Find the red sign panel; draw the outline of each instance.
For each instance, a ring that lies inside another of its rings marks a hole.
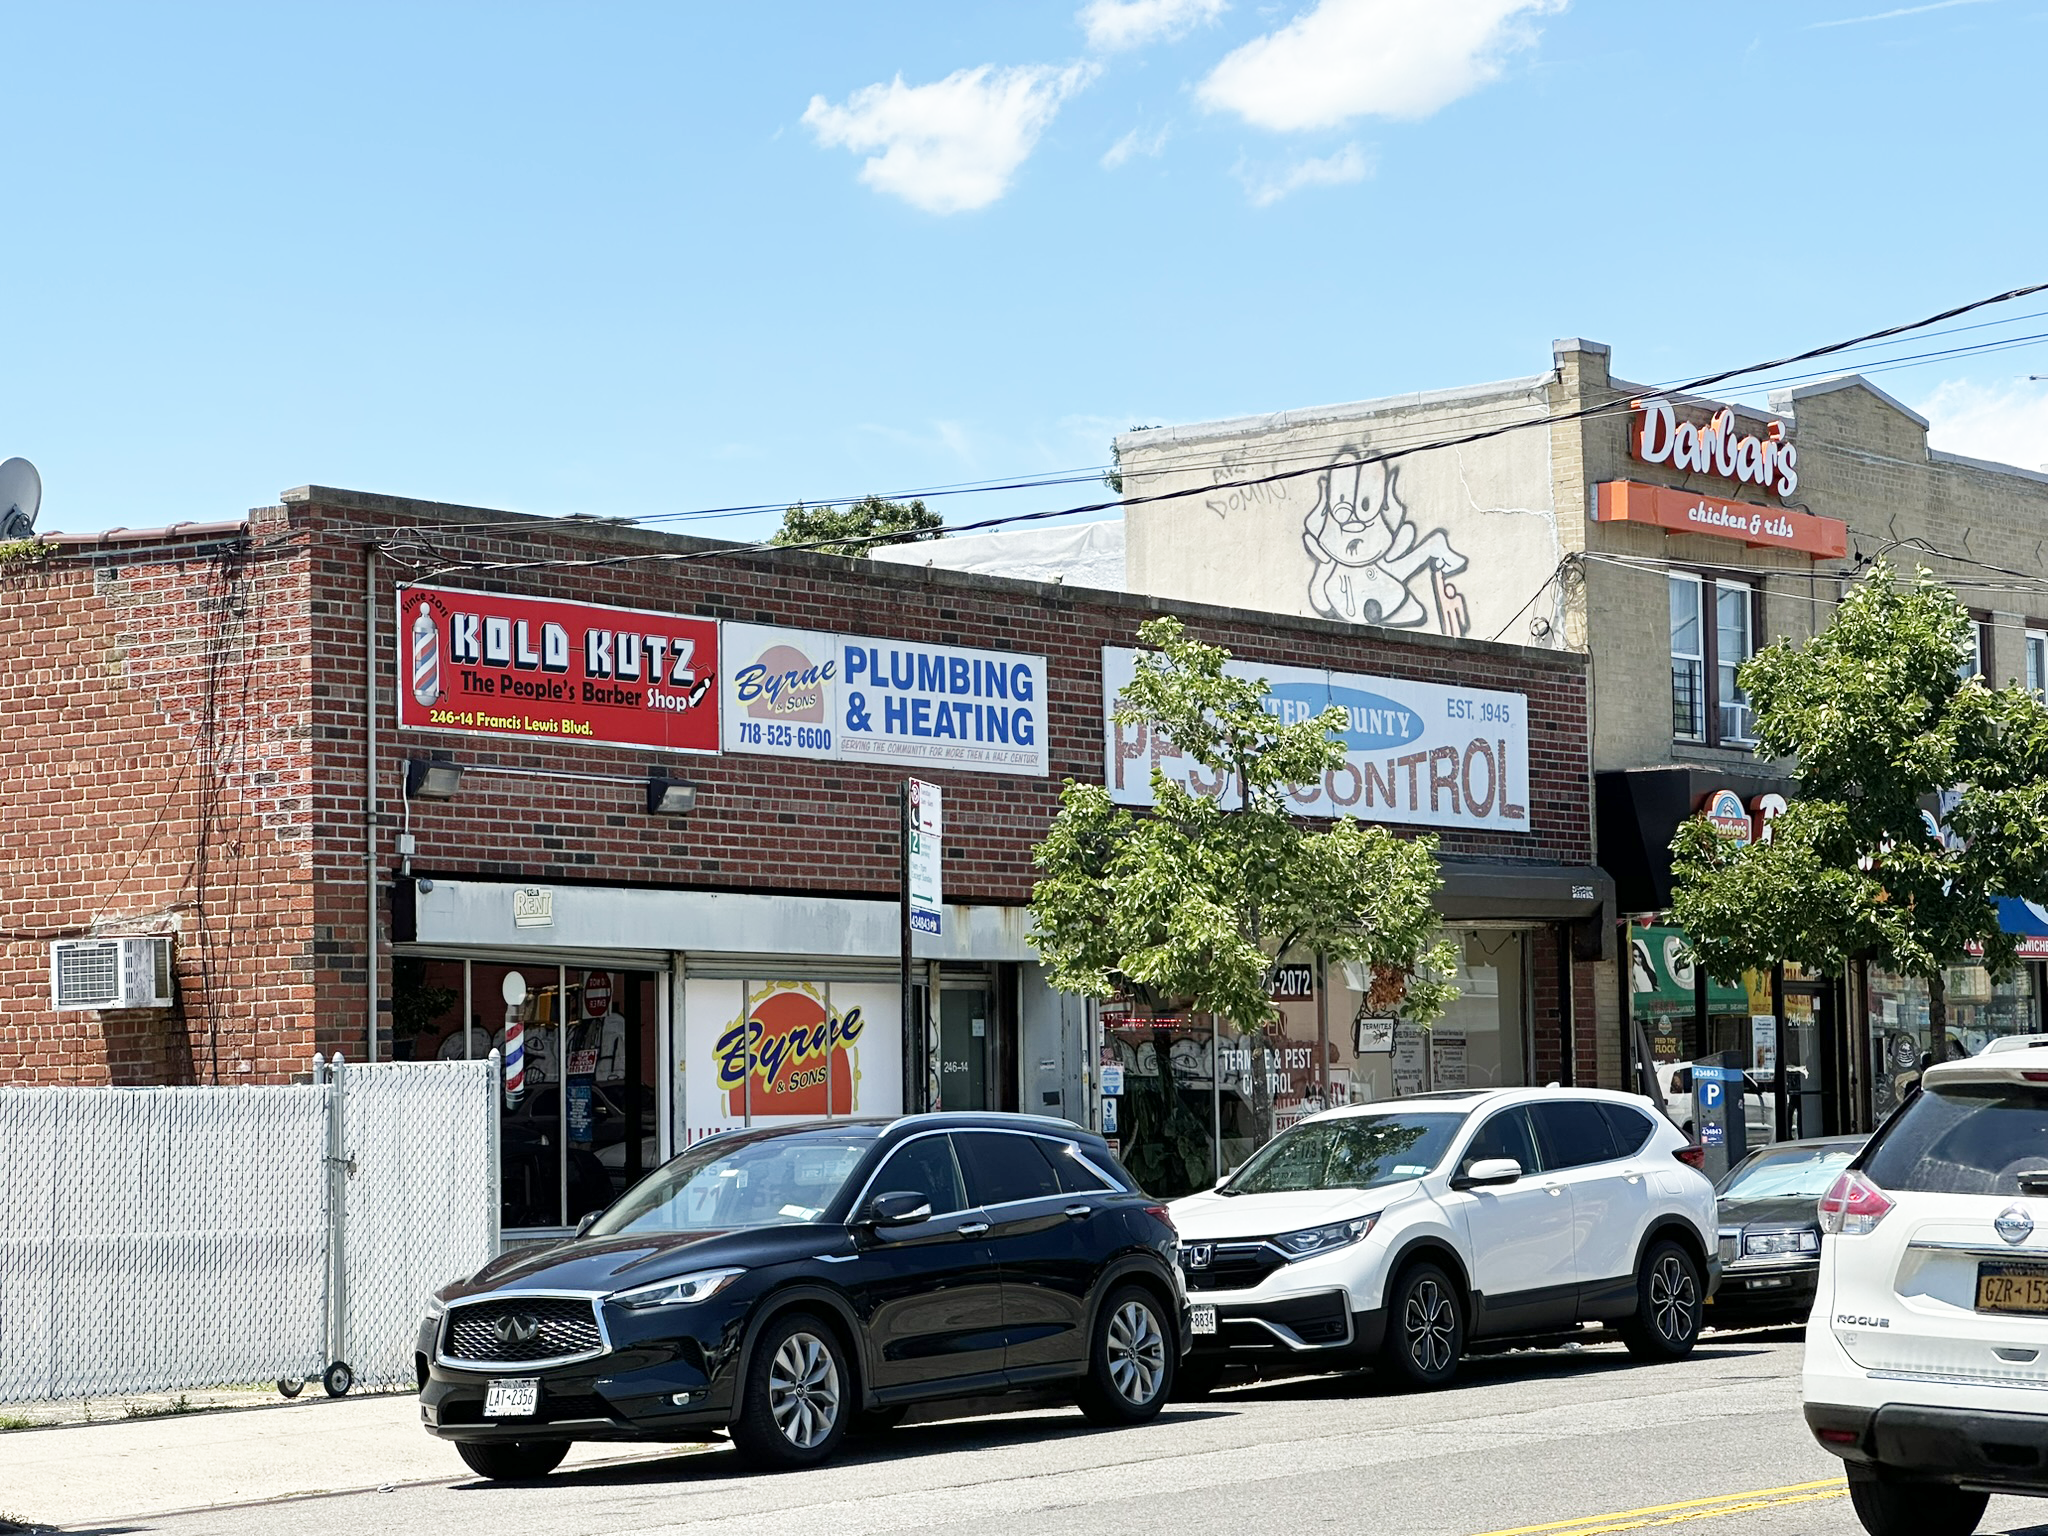
[[[633,609],[415,585],[398,589],[400,686],[397,690],[399,727],[688,752],[718,751],[717,621]]]
[[[1690,491],[1626,481],[1603,482],[1597,486],[1596,520],[1650,524],[1675,533],[1693,533],[1739,541],[1750,546],[1794,550],[1822,558],[1839,558],[1847,553],[1846,524],[1838,520],[1780,508],[1728,500]]]

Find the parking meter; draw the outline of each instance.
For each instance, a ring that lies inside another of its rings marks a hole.
[[[1695,1123],[1704,1154],[1703,1172],[1714,1181],[1746,1155],[1745,1076],[1734,1052],[1724,1052],[1694,1061],[1692,1074],[1695,1103]]]

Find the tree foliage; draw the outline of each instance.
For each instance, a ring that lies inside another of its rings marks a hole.
[[[1251,1034],[1274,1017],[1266,985],[1272,966],[1293,949],[1413,974],[1400,1007],[1401,1016],[1427,1024],[1457,995],[1442,977],[1453,964],[1448,945],[1429,943],[1440,923],[1431,901],[1442,883],[1432,838],[1408,840],[1346,817],[1319,831],[1287,812],[1287,788],[1316,781],[1344,759],[1342,709],[1287,725],[1265,707],[1268,684],[1227,675],[1228,651],[1190,639],[1177,619],[1158,617],[1140,627],[1145,653],[1116,713],[1120,724],[1146,723],[1225,784],[1215,800],[1192,792],[1154,771],[1155,810],[1143,814],[1112,804],[1104,786],[1067,781],[1060,812],[1033,857],[1040,874],[1031,899],[1038,947],[1055,987],[1103,999],[1127,983],[1157,998],[1187,999]]]
[[[872,494],[845,506],[795,504],[786,509],[781,527],[770,541],[777,545],[804,545],[818,548],[821,552],[866,558],[875,536],[932,533],[944,528],[943,516],[929,509],[922,499],[900,504]]]
[[[1904,581],[1882,560],[1846,594],[1827,630],[1803,647],[1781,642],[1759,652],[1738,674],[1754,705],[1759,753],[1795,760],[1799,795],[1770,825],[1770,841],[1739,847],[1699,818],[1685,824],[1674,841],[1674,917],[1711,973],[1727,977],[1783,959],[1831,974],[1860,957],[1902,974],[1932,979],[1978,944],[1994,971],[2011,966],[2016,940],[2000,930],[1993,898],[2048,896],[2048,711],[2022,688],[1993,689],[1970,671],[1972,620],[1952,594],[1923,569]],[[1939,830],[1922,811],[1939,806]]]

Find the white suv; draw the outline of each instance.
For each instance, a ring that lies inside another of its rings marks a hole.
[[[1182,1267],[1194,1307],[1194,1350],[1182,1364],[1183,1392],[1207,1390],[1232,1365],[1296,1372],[1381,1364],[1407,1384],[1433,1388],[1451,1381],[1470,1342],[1559,1337],[1590,1321],[1618,1325],[1637,1357],[1669,1360],[1690,1352],[1718,1269],[1715,1196],[1684,1137],[1642,1098],[1614,1092],[1549,1088],[1442,1093],[1333,1110],[1303,1120],[1268,1143],[1216,1189],[1173,1202]]]
[[[2036,1047],[1934,1065],[1921,1076],[1921,1091],[1887,1122],[1819,1204],[1823,1237],[1817,1296],[1806,1333],[1803,1412],[1820,1444],[1845,1460],[1855,1509],[1872,1536],[1963,1536],[1977,1527],[1991,1491],[2048,1496],[2048,1048]]]

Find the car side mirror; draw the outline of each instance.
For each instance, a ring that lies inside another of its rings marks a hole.
[[[858,1225],[881,1229],[908,1225],[930,1220],[932,1215],[929,1196],[908,1190],[878,1194],[867,1205],[859,1218]]]
[[[1519,1162],[1512,1158],[1489,1158],[1472,1161],[1462,1173],[1450,1182],[1453,1189],[1464,1189],[1512,1184],[1522,1178],[1523,1170]]]
[[[602,1212],[598,1211],[591,1211],[583,1215],[580,1219],[575,1230],[575,1236],[579,1239],[585,1235],[595,1223]]]

